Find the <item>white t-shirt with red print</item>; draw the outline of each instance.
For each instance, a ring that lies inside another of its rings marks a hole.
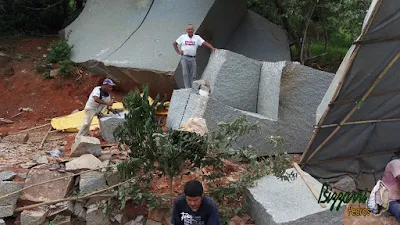
[[[187,35],[189,34],[183,34],[176,40],[177,44],[181,46],[181,50],[183,51],[183,55],[196,56],[196,52],[198,47],[203,45],[202,44],[205,42],[199,35],[193,35],[191,38]]]

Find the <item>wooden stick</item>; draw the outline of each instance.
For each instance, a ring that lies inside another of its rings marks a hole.
[[[9,134],[9,136],[12,135],[14,135],[22,133],[36,129],[38,129],[52,124],[48,123],[46,124],[45,124],[31,128],[18,132],[17,133]]]
[[[25,112],[23,111],[21,112],[20,112],[10,117],[10,118],[14,118],[23,113]]]
[[[109,166],[101,168],[91,169],[83,171],[79,173],[74,174],[67,176],[61,177],[38,183],[28,186],[16,191],[8,193],[2,196],[0,196],[0,199],[2,199],[18,193],[33,187],[41,185],[55,181],[59,180],[73,177],[86,173],[93,171],[95,171],[106,168],[113,168],[117,166],[115,165],[111,166]]]
[[[42,149],[44,143],[49,133],[52,129],[52,126],[51,126],[46,134],[43,139],[40,145],[39,144],[39,149]]]
[[[130,179],[120,183],[114,185],[88,194],[81,196],[72,197],[54,200],[44,202],[27,206],[17,208],[14,212],[18,212],[38,207],[44,205],[56,204],[57,203],[66,201],[75,200],[93,197],[94,194],[97,194],[114,188],[120,186],[133,180],[135,178],[131,178],[133,179]]]
[[[355,156],[348,157],[344,158],[340,158],[325,160],[310,162],[304,163],[309,165],[312,164],[316,164],[327,163],[343,161],[353,159],[355,159],[369,157],[380,155],[390,154],[395,152],[400,151],[400,149],[395,149],[397,150],[392,150],[381,152],[375,153],[371,153]],[[302,164],[301,162],[300,164]]]
[[[374,89],[379,83],[381,80],[387,73],[392,67],[396,61],[400,58],[400,53],[399,51],[396,55],[379,75],[373,84],[367,91],[364,95],[361,100],[361,102],[364,102],[365,100]],[[337,126],[335,130],[316,148],[312,154],[308,157],[307,162],[332,138],[340,129],[343,124],[351,117],[358,108],[359,106],[357,103],[353,108],[340,123],[340,126]]]
[[[374,97],[385,96],[387,94],[399,93],[400,92],[400,88],[396,88],[391,90],[382,92],[378,92],[374,94],[370,94],[369,98]],[[363,96],[359,96],[355,98],[352,98],[344,100],[332,102],[332,104],[336,105],[340,105],[345,104],[352,103],[356,101],[362,97]]]
[[[371,120],[361,121],[347,122],[341,125],[341,126],[348,125],[353,125],[362,124],[371,123],[388,122],[393,122],[400,121],[400,118],[395,118],[391,119]],[[331,124],[327,125],[323,125],[319,127],[315,127],[318,128],[326,128],[339,126],[339,124]]]
[[[334,102],[335,98],[336,99],[337,95],[349,73],[349,71],[352,65],[354,60],[358,53],[362,45],[358,44],[357,44],[355,49],[351,56],[347,65],[345,69],[345,72],[343,76],[337,86],[334,93],[331,98],[330,102]],[[380,6],[382,1],[379,1],[374,9],[368,22],[365,30],[366,31],[361,34],[360,39],[361,40],[365,37],[369,30]],[[310,149],[312,144],[314,141],[320,129],[316,129],[313,134],[300,160],[301,163],[304,160],[306,155]],[[322,116],[317,125],[320,126],[325,120],[327,115],[331,108],[327,108],[324,112]]]
[[[314,189],[307,181],[304,175],[303,171],[299,166],[297,163],[293,162],[293,164],[295,168],[302,178],[318,202],[319,196],[318,194]],[[326,203],[318,203],[320,204],[322,208],[326,208],[327,207]]]

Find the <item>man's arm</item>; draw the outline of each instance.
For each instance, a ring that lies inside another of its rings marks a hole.
[[[178,54],[183,55],[183,51],[179,50],[178,45],[179,44],[175,41],[173,44],[175,50]]]
[[[207,221],[206,225],[220,225],[220,220],[217,207],[214,201],[211,201],[213,202],[209,205],[213,206],[211,208],[211,213]]]
[[[204,41],[203,44],[204,45],[209,48],[210,48],[212,52],[215,52],[216,49],[209,43],[206,41]]]
[[[182,225],[181,221],[180,220],[180,216],[179,211],[177,207],[176,202],[174,204],[173,211],[171,219],[171,225]]]
[[[93,98],[94,98],[96,103],[103,104],[109,106],[109,107],[113,105],[113,101],[111,101],[108,103],[105,101],[100,99],[99,96],[93,96]]]

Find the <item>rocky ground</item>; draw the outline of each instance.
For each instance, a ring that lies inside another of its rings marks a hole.
[[[114,176],[105,176],[100,172],[102,167],[111,166],[128,158],[126,152],[119,151],[116,144],[102,142],[92,145],[91,150],[84,151],[74,157],[69,156],[73,151],[72,143],[76,134],[57,131],[50,131],[42,147],[41,144],[49,129],[48,125],[38,129],[24,131],[33,127],[48,124],[52,118],[67,115],[76,109],[82,110],[90,91],[105,78],[101,76],[89,73],[81,68],[75,68],[75,78],[70,80],[52,79],[42,80],[43,76],[35,71],[35,67],[46,52],[49,45],[56,38],[44,38],[0,41],[0,52],[7,54],[9,59],[7,63],[0,66],[0,121],[0,196],[33,185],[37,185],[0,200],[0,218],[4,217],[4,222],[0,219],[0,225],[5,224],[19,224],[23,225],[48,223],[53,225],[114,224],[137,225],[141,224],[154,225],[169,224],[170,212],[161,209],[149,211],[146,207],[135,205],[129,200],[124,210],[118,211],[109,216],[105,216],[100,207],[94,203],[103,200],[105,196],[80,200],[56,201],[79,193],[88,193],[100,188],[105,188],[116,184],[119,180]],[[393,217],[351,217],[345,211],[343,224],[349,225],[354,224],[397,224]],[[167,193],[169,189],[167,178],[152,180],[153,187],[151,191],[158,193]],[[254,224],[251,218],[245,215],[232,218],[230,225],[249,224]],[[174,183],[173,189],[175,196],[182,192],[182,185],[185,181],[197,176],[192,174],[183,178],[181,182]],[[240,165],[233,165],[226,180],[236,179],[240,174]],[[38,202],[54,201],[51,203],[31,209],[22,208]],[[117,90],[114,94],[117,101],[121,101],[123,94]],[[56,178],[63,178],[55,182],[38,185],[36,184]],[[101,140],[100,131],[92,131],[91,135]],[[100,170],[77,175],[82,171],[96,168]],[[300,156],[296,155],[293,160],[298,161]]]

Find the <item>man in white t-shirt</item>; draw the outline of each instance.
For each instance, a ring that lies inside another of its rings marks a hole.
[[[110,107],[114,104],[110,93],[115,85],[112,80],[107,78],[103,82],[102,86],[98,86],[94,88],[89,97],[84,109],[85,114],[84,117],[84,121],[76,137],[84,136],[88,135],[89,130],[94,116],[101,116],[109,106]]]
[[[202,39],[199,35],[194,35],[194,28],[192,24],[189,24],[186,29],[187,33],[180,36],[173,44],[174,47],[177,53],[181,55],[181,62],[184,82],[185,88],[191,88],[193,82],[196,78],[197,65],[196,64],[196,56],[197,48],[203,45],[209,48],[214,52],[215,48],[210,44]],[[182,46],[180,51],[178,45]]]

